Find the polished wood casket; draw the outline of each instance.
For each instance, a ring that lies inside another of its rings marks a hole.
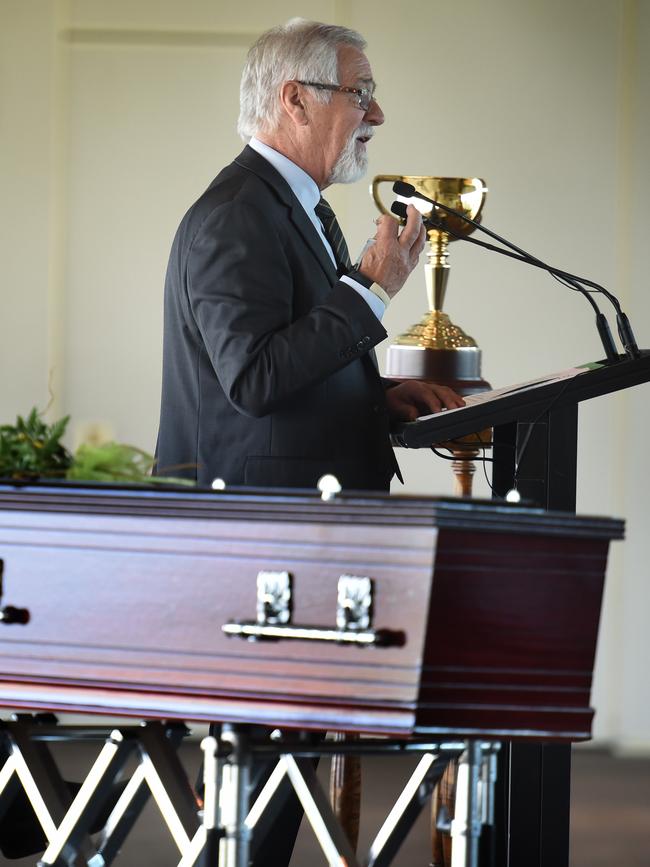
[[[402,736],[457,735],[573,741],[591,737],[590,691],[609,541],[623,537],[622,521],[470,500],[345,494],[326,502],[312,492],[207,491],[62,484],[0,485],[0,558],[3,564],[4,604],[29,610],[28,624],[0,622],[0,705],[7,708],[101,713],[142,718],[234,721],[304,729],[330,729]],[[283,621],[291,637],[248,639],[229,634],[260,623],[259,575],[289,576],[291,599]],[[366,624],[337,627],[341,575],[366,581],[372,595],[365,603]],[[355,631],[376,638],[368,647],[356,642]]]

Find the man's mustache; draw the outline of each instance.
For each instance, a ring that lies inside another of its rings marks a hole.
[[[363,123],[356,131],[354,137],[357,138],[365,138],[369,140],[373,137],[374,133],[374,129],[371,125]]]

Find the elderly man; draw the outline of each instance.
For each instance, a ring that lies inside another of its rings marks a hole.
[[[374,241],[354,268],[335,216],[320,194],[329,184],[357,181],[366,170],[368,143],[385,118],[374,96],[375,85],[362,36],[345,28],[296,19],[264,34],[250,50],[242,77],[239,131],[248,144],[234,162],[223,170],[184,217],[174,240],[166,279],[161,420],[157,452],[159,473],[184,474],[208,485],[216,476],[233,485],[313,487],[322,474],[335,473],[344,488],[386,490],[397,467],[389,442],[389,421],[414,419],[417,415],[463,404],[450,389],[415,382],[395,384],[380,379],[372,350],[386,335],[380,317],[415,266],[426,241],[420,214],[410,205],[403,230],[387,215],[378,220]]]
[[[462,404],[462,399],[447,389],[416,382],[397,384],[380,379],[372,350],[386,335],[380,318],[415,266],[426,241],[420,214],[411,206],[402,231],[390,216],[379,219],[374,242],[354,269],[337,220],[320,193],[331,184],[357,181],[366,170],[368,143],[385,118],[374,96],[375,85],[361,35],[344,28],[296,19],[264,34],[250,50],[242,78],[239,132],[248,145],[232,164],[225,168],[183,218],[174,241],[166,278],[162,400],[157,471],[186,475],[208,486],[216,476],[230,485],[314,487],[322,474],[335,473],[344,489],[387,490],[396,465],[389,440],[389,422]],[[285,785],[282,813],[265,838],[253,837],[254,867],[279,867],[288,863],[301,814],[298,802]],[[270,770],[256,766],[257,792]]]

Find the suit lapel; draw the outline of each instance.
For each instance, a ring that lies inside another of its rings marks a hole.
[[[252,172],[258,176],[274,190],[280,199],[289,209],[291,221],[323,269],[332,285],[338,280],[336,269],[321,240],[314,226],[300,203],[283,177],[275,170],[271,164],[255,151],[247,146],[235,160],[236,164]]]
[[[258,176],[274,190],[282,202],[289,208],[291,221],[324,270],[332,286],[338,279],[336,269],[321,240],[313,225],[302,206],[283,177],[275,170],[271,164],[255,151],[247,146],[239,156],[235,159],[235,163]],[[379,378],[379,371],[375,351],[372,350],[362,356],[362,361],[373,377]]]

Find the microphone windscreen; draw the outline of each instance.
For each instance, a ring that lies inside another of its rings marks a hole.
[[[403,181],[396,181],[393,186],[393,191],[398,195],[408,198],[412,197],[415,193],[415,188],[414,186]]]
[[[425,228],[430,229],[445,229],[440,220],[434,218],[433,214],[429,215],[422,215],[422,218]],[[407,220],[407,204],[400,201],[394,201],[391,207],[391,211],[403,220]]]

